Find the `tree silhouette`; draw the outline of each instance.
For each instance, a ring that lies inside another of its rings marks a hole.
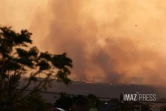
[[[63,83],[68,84],[71,82],[68,76],[70,73],[69,67],[70,69],[72,66],[72,60],[66,56],[66,53],[55,55],[57,54],[51,54],[48,52],[38,52],[40,51],[36,47],[32,47],[31,33],[27,30],[23,30],[22,29],[20,33],[15,32],[11,27],[0,27],[0,109],[1,111],[10,110],[15,111],[15,110],[19,111],[25,104],[29,104],[30,100],[34,102],[29,108],[23,109],[28,111],[33,109],[33,111],[40,106],[41,108],[41,104],[39,105],[40,101],[36,102],[34,101],[39,100],[43,101],[39,95],[38,97],[38,91],[45,89],[47,89],[47,87],[51,85],[51,81],[56,79],[56,80],[60,82],[65,82]],[[22,77],[22,76],[26,76],[27,74],[29,77],[27,80],[26,84],[24,86],[20,85],[20,81]],[[35,83],[35,85],[30,93],[26,94],[23,92],[33,83]],[[42,78],[38,78],[39,74],[43,77]],[[45,110],[43,107],[40,111]],[[35,103],[38,105],[36,108]]]
[[[101,103],[102,102],[98,99],[100,98],[98,98],[94,95],[93,94],[89,94],[88,97],[88,101],[90,108],[97,108],[99,106],[97,105]]]
[[[54,105],[56,105],[53,107],[60,108],[61,108],[67,111],[70,111],[68,110],[72,108],[73,101],[72,97],[63,92],[60,94],[60,98],[57,100],[56,101]]]

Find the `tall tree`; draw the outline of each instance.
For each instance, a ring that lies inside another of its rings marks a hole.
[[[51,85],[51,80],[56,80],[60,82],[65,82],[63,83],[68,84],[71,82],[68,76],[71,73],[69,68],[73,67],[72,66],[72,60],[66,56],[66,53],[60,54],[51,54],[48,52],[38,52],[40,51],[36,47],[32,47],[31,33],[27,30],[22,30],[18,33],[14,31],[11,27],[0,27],[0,109],[1,111],[10,110],[14,111],[15,110],[19,111],[19,109],[20,109],[31,101],[35,102],[36,99],[43,101],[38,95],[37,97],[38,93],[37,92],[46,88]],[[20,85],[20,81],[23,76],[27,76],[28,75],[29,77],[25,85],[19,86]],[[30,93],[24,95],[24,91],[33,83],[35,83],[35,85]],[[39,106],[35,106],[35,103],[29,107],[30,109],[26,108],[27,111],[31,110],[32,111]],[[40,74],[42,77],[42,79],[37,77],[39,77]],[[43,107],[40,111],[45,110]],[[38,100],[37,104],[41,103]]]

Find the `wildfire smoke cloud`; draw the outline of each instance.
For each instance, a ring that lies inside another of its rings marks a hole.
[[[166,15],[165,0],[87,0],[48,0],[50,1],[42,0],[36,3],[32,0],[18,0],[17,3],[12,0],[2,0],[0,6],[2,7],[0,11],[4,14],[0,20],[3,25],[12,25],[18,29],[27,28],[33,33],[33,41],[39,46],[41,50],[46,50],[57,53],[67,52],[73,61],[74,69],[73,67],[71,77],[80,80],[85,80],[97,82],[124,83],[150,84],[152,83],[159,84],[163,84],[166,79],[164,75],[166,72],[166,58],[165,60],[166,53],[165,49],[166,47],[165,43],[166,39],[166,21],[165,23]]]

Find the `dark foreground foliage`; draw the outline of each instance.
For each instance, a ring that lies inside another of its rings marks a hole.
[[[66,56],[66,53],[60,54],[51,54],[48,52],[40,52],[37,47],[33,47],[31,37],[32,33],[31,33],[27,30],[21,30],[21,32],[16,32],[10,27],[0,27],[0,111],[46,111],[49,105],[42,98],[38,92],[51,86],[51,81],[56,79],[56,80],[60,82],[65,82],[63,83],[68,84],[71,82],[68,76],[70,72],[69,68],[72,67],[72,60]],[[26,84],[20,86],[20,81],[22,78],[22,76],[28,76],[30,77],[26,80]],[[30,93],[26,94],[24,92],[31,84],[35,84],[35,85]],[[39,74],[41,78],[42,76],[42,79],[39,78]]]
[[[89,96],[77,95],[69,95],[65,93],[61,93],[60,98],[55,102],[54,107],[59,107],[65,109],[67,111],[71,110],[71,109],[75,111],[78,107],[83,107],[88,109],[92,108],[96,108],[99,106],[97,105],[101,103],[101,102],[95,95],[91,94],[87,95]]]

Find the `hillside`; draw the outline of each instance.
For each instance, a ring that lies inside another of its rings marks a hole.
[[[102,83],[87,83],[79,81],[72,81],[72,84],[68,85],[69,86],[62,84],[64,83],[58,83],[55,81],[53,81],[52,84],[52,88],[50,88],[46,91],[53,92],[65,92],[71,94],[84,94],[82,95],[94,94],[99,97],[105,97],[110,98],[119,97],[119,95],[121,92],[132,93],[138,92],[141,93],[156,94],[157,96],[157,98],[164,97],[165,97],[165,92],[164,88],[160,87],[149,86],[145,85],[133,85],[135,84],[129,85],[121,84],[117,85],[113,85]],[[55,100],[54,97],[56,95],[52,94],[45,94],[44,92],[43,96],[49,101],[53,102]],[[30,89],[34,86],[32,85],[31,85]],[[22,80],[22,84],[23,86],[23,82]],[[24,83],[25,85],[25,80]]]

